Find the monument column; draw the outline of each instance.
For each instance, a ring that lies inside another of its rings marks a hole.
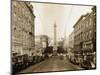
[[[56,55],[57,55],[57,35],[56,31],[57,33],[56,28],[56,22],[54,25],[54,41],[53,54]]]

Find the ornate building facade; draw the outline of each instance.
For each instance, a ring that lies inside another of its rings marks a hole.
[[[74,50],[76,54],[79,53],[77,54],[82,54],[83,56],[92,55],[94,56],[96,52],[96,9],[95,5],[92,9],[92,12],[90,13],[85,14],[87,15],[82,15],[80,18],[73,27],[74,27]],[[91,57],[94,58],[96,57]]]
[[[96,9],[95,5],[92,9],[92,12],[86,16],[83,22],[84,23],[83,26],[84,29],[82,35],[82,47],[83,55],[87,55],[85,56],[90,55],[94,55],[90,58],[93,60],[90,60],[95,62],[97,61],[93,59],[96,59]]]
[[[83,27],[84,22],[82,21],[84,20],[86,15],[82,15],[73,27],[74,27],[74,50],[76,53],[80,53],[82,48],[82,34],[84,30]]]
[[[16,53],[21,55],[25,54],[32,55],[32,51],[34,50],[35,42],[34,37],[35,39],[34,32],[34,21],[35,17],[33,13],[33,6],[28,2],[15,1],[13,0],[12,3],[12,53]]]

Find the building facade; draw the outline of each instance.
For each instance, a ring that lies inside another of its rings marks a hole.
[[[74,47],[74,30],[69,36],[69,41],[68,43],[69,45],[68,44],[69,48],[73,49]]]
[[[92,9],[92,12],[86,14],[81,16],[80,18],[73,27],[74,29],[74,50],[76,54],[80,54],[84,56],[86,55],[86,56],[90,55],[94,56],[92,55],[96,53],[96,9],[95,5]],[[93,56],[92,60],[94,58]]]
[[[35,42],[34,37],[35,39],[34,34],[34,21],[35,17],[33,13],[34,12],[33,10],[33,6],[28,2],[22,2],[16,1],[12,1],[12,53],[16,53],[21,55],[26,54],[30,55],[28,56],[32,55],[33,49],[34,51]]]
[[[94,54],[92,53],[96,53],[96,7],[93,7],[92,10],[92,12],[86,16],[83,22],[84,22],[83,26],[84,30],[82,35],[83,41],[83,45],[82,50],[84,54],[83,55],[85,54],[88,55],[91,53]]]
[[[48,36],[46,35],[38,35],[40,36],[35,36],[35,54],[39,56],[42,56],[42,54],[47,47],[48,47],[49,43],[49,41],[50,41]]]
[[[82,34],[84,30],[83,26],[84,22],[83,21],[86,15],[82,15],[80,18],[73,27],[74,27],[74,50],[76,53],[80,53],[82,48]]]

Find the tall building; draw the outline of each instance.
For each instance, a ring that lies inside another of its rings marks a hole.
[[[84,25],[83,38],[83,48],[82,48],[84,52],[85,53],[92,52],[96,52],[96,9],[94,6],[92,9],[92,12],[85,17],[84,21]]]
[[[35,44],[34,35],[34,21],[35,17],[33,13],[34,12],[33,10],[33,6],[29,3],[31,2],[23,2],[19,1],[21,2],[13,0],[12,3],[12,53],[16,53],[20,55],[26,54],[31,55],[32,55],[32,53],[34,49],[34,42]]]
[[[87,56],[85,57],[88,57],[88,55],[92,56],[88,58],[90,59],[87,59],[88,60],[93,61],[96,57],[95,58],[96,48],[96,9],[95,5],[92,9],[92,12],[90,13],[85,14],[87,15],[82,15],[80,18],[73,27],[74,27],[74,50],[76,54],[82,54],[83,56],[83,57]],[[83,58],[85,59],[86,59],[86,58]]]

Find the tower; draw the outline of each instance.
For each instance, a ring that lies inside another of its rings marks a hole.
[[[56,30],[57,27],[55,22],[54,27],[54,41],[53,54],[56,55],[57,53],[57,28]]]

